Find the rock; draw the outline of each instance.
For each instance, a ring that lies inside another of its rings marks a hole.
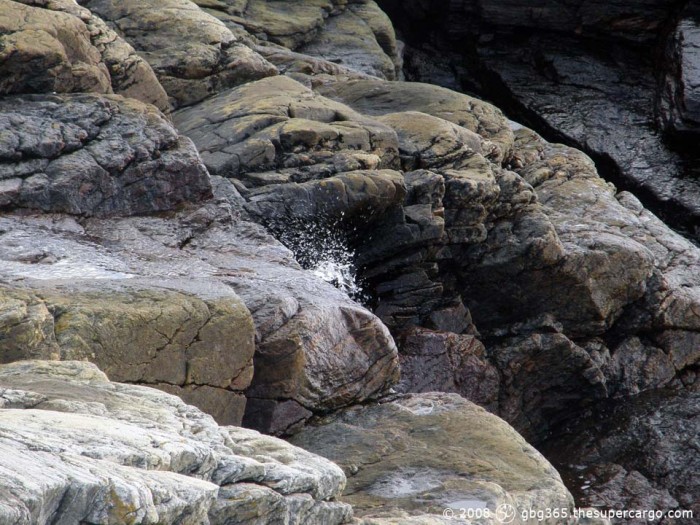
[[[470,297],[468,304],[481,331],[517,317],[522,320],[550,314],[563,324],[565,332],[575,337],[597,335],[607,330],[622,315],[624,308],[643,296],[654,265],[652,252],[619,228],[619,221],[634,221],[614,198],[614,190],[598,177],[591,161],[584,154],[563,146],[529,142],[530,132],[522,130],[517,135],[514,158],[525,165],[517,170],[521,177],[510,172],[495,173],[500,190],[497,202],[490,205],[490,217],[486,219],[487,237],[483,243],[451,249],[461,266],[462,297]],[[561,290],[575,290],[574,295],[562,294]],[[545,282],[540,280],[541,275],[547,275]],[[533,200],[535,191],[539,202]]]
[[[406,192],[403,179],[400,173],[390,170],[366,171],[352,171],[317,181],[311,181],[298,184],[293,183],[267,186],[249,193],[245,209],[260,222],[284,223],[290,219],[301,221],[314,221],[322,218],[331,222],[343,220],[352,221],[371,221],[373,217],[380,217],[390,209],[402,203]]]
[[[513,135],[507,121],[500,110],[489,104],[466,95],[461,94],[436,86],[411,82],[389,83],[371,79],[357,79],[346,81],[339,81],[320,86],[317,91],[327,97],[343,103],[364,114],[378,116],[399,112],[414,111],[437,117],[462,127],[492,142],[496,146],[489,152],[493,162],[500,162],[509,156],[513,141]],[[473,143],[473,139],[466,140]]]
[[[169,110],[167,96],[149,65],[121,38],[100,19],[71,0],[54,0],[49,3],[32,0],[22,0],[11,2],[4,0],[1,8],[21,15],[21,23],[19,17],[11,17],[1,22],[5,43],[5,56],[0,58],[4,80],[0,87],[0,93],[64,93],[82,91],[98,93],[115,93],[155,105],[164,112]]]
[[[389,80],[395,80],[401,76],[401,60],[393,26],[383,11],[372,1],[350,4],[346,10],[337,16],[332,16],[325,20],[323,26],[312,41],[300,47],[298,52],[319,57],[369,75]]]
[[[402,168],[406,171],[412,171],[416,169],[458,169],[468,162],[476,153],[483,153],[487,149],[496,147],[488,143],[475,133],[442,119],[418,112],[412,111],[383,115],[379,120],[393,128],[397,132],[399,139]]]
[[[222,200],[167,216],[85,220],[79,223],[67,216],[3,216],[0,220],[3,268],[0,278],[15,296],[18,288],[30,298],[14,305],[3,319],[3,336],[33,341],[31,347],[13,343],[12,358],[56,354],[69,358],[86,358],[99,363],[120,379],[153,385],[175,393],[226,421],[239,421],[244,401],[242,393],[250,400],[245,421],[282,434],[314,414],[384,395],[398,379],[398,362],[394,340],[377,318],[342,293],[298,266],[290,252],[256,225],[234,218],[229,201]],[[255,338],[254,375],[250,362]]]
[[[0,94],[23,93],[70,92],[85,91],[105,94],[112,91],[110,74],[98,50],[92,45],[89,31],[85,23],[79,18],[66,13],[37,8],[8,0],[0,2],[0,29],[2,33],[0,61],[2,74]]]
[[[664,84],[660,94],[660,110],[659,115],[666,130],[672,134],[687,135],[692,139],[700,133],[700,9],[689,1],[673,33],[668,40],[665,55],[666,71]]]
[[[196,106],[176,112],[174,118],[176,125],[195,142],[207,167],[212,174],[241,179],[247,186],[252,187],[289,182],[301,182],[353,170],[390,168],[396,165],[397,149],[396,135],[393,130],[342,105],[317,95],[294,80],[281,76],[262,80],[222,93]]]
[[[59,351],[53,331],[54,326],[53,317],[46,304],[39,297],[27,292],[2,285],[0,289],[0,347],[2,351],[0,358],[1,362],[10,362],[25,359],[50,359],[58,357]]]
[[[238,40],[223,23],[200,9],[189,0],[137,1],[88,0],[80,2],[113,27],[151,66],[168,95],[174,108],[193,104],[224,89],[261,78],[277,74],[276,68]]]
[[[334,0],[316,0],[312,2],[267,2],[263,0],[251,0],[243,4],[234,0],[209,1],[203,0],[196,2],[232,29],[240,24],[251,34],[307,56],[324,59],[355,71],[391,80],[396,79],[401,73],[401,55],[392,24],[384,12],[371,0],[347,3]]]
[[[698,512],[700,503],[697,477],[692,474],[698,463],[696,449],[700,420],[700,396],[697,391],[666,389],[659,389],[617,402],[597,407],[586,416],[564,427],[544,446],[544,450],[564,475],[572,480],[570,487],[581,505],[603,505],[614,509],[637,508],[660,509],[675,509]],[[691,524],[693,519],[687,516],[667,523]]]
[[[498,406],[500,378],[497,369],[486,359],[486,351],[482,343],[472,335],[460,335],[434,331],[420,328],[416,328],[406,333],[399,341],[401,372],[401,380],[396,389],[405,393],[439,392],[453,392],[493,412]]]
[[[352,508],[335,500],[346,484],[342,471],[330,462],[277,439],[236,427],[219,427],[213,419],[174,396],[145,387],[113,383],[92,364],[81,362],[22,361],[0,366],[0,426],[2,430],[0,468],[1,522],[26,524],[96,522],[223,524],[233,522],[244,524],[277,523],[341,524],[351,521]]]
[[[562,3],[546,0],[534,2],[480,0],[451,3],[385,0],[381,2],[407,40],[408,79],[436,83],[484,96],[551,140],[562,141],[592,155],[605,178],[642,197],[646,204],[677,227],[695,232],[699,219],[697,173],[699,160],[691,145],[663,135],[657,122],[657,106],[662,120],[672,130],[671,118],[682,126],[681,104],[693,104],[692,88],[681,94],[681,86],[691,87],[693,46],[689,42],[684,51],[678,38],[681,33],[691,42],[690,27],[672,31],[687,1],[664,0],[657,2],[622,0],[613,2],[581,1]],[[681,71],[683,59],[688,67]]]
[[[176,131],[157,109],[137,101],[116,96],[76,95],[31,95],[4,98],[0,103],[0,134],[6,137],[0,155],[3,163],[0,169],[0,203],[5,208],[25,208],[53,212],[103,216],[141,214],[169,210],[186,202],[198,202],[212,195],[209,177],[191,142]]]
[[[552,429],[593,400],[607,397],[606,378],[600,365],[586,351],[561,334],[553,333],[537,333],[532,335],[505,339],[489,348],[489,353],[500,374],[499,404],[497,413],[516,428],[529,440],[538,443],[542,441]]]
[[[519,510],[513,523],[523,523],[520,513],[523,509],[572,508],[573,501],[555,470],[507,424],[457,395],[432,393],[408,395],[382,404],[352,408],[324,419],[293,437],[293,444],[310,449],[338,463],[345,470],[348,480],[345,501],[352,504],[358,516],[372,518],[374,514],[403,512],[424,517],[406,523],[439,523],[444,509],[463,507],[489,509],[495,519],[479,521],[483,523],[496,523],[495,512],[499,505],[507,503]],[[369,518],[366,523],[405,523],[401,521],[373,521]]]

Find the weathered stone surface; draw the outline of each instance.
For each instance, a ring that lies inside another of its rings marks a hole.
[[[357,113],[345,106],[317,95],[299,83],[286,77],[279,76],[254,82],[222,93],[194,107],[175,112],[174,117],[176,125],[195,142],[207,167],[212,174],[241,179],[246,185],[251,187],[288,182],[302,182],[346,171],[395,167],[398,150],[395,133],[390,128]]]
[[[243,400],[235,397],[245,390],[250,403],[246,419],[260,428],[282,433],[316,413],[381,396],[399,379],[395,342],[377,318],[342,293],[298,266],[290,252],[256,225],[233,218],[230,204],[223,195],[220,202],[170,216],[143,218],[73,220],[66,216],[4,216],[0,220],[3,265],[2,278],[10,289],[23,288],[32,299],[10,309],[3,335],[13,335],[17,330],[34,343],[22,350],[16,342],[9,349],[11,356],[59,353],[69,358],[90,358],[123,380],[145,383],[176,393],[221,417],[239,417]],[[256,344],[253,382],[250,362],[253,336]],[[252,313],[253,327],[239,300]],[[51,311],[52,320],[44,318],[43,307]]]
[[[126,523],[241,524],[281,523],[346,524],[353,515],[350,506],[334,501],[346,483],[342,471],[330,462],[277,439],[235,427],[219,427],[213,419],[174,396],[144,387],[112,383],[92,364],[81,362],[24,361],[0,366],[0,449],[0,495],[0,520],[4,523],[32,524],[55,523]]]
[[[404,112],[387,114],[377,119],[395,129],[398,135],[402,168],[406,171],[412,171],[416,169],[458,169],[466,164],[477,152],[487,156],[497,149],[495,145],[484,139],[472,131],[452,123],[446,120],[415,111]]]
[[[156,108],[137,101],[116,96],[76,95],[30,95],[9,97],[0,100],[0,134],[4,139],[0,148],[0,205],[4,208],[24,208],[84,215],[128,215],[169,210],[186,202],[196,202],[211,196],[210,178],[190,140],[181,136]]]
[[[307,56],[324,59],[355,71],[391,80],[395,79],[401,75],[401,55],[392,24],[384,12],[371,0],[352,2],[329,0],[270,2],[263,0],[252,0],[242,3],[235,0],[197,0],[196,3],[234,30],[239,24],[252,34],[260,38],[278,44]]]
[[[7,0],[0,2],[0,29],[2,33],[0,63],[2,68],[1,93],[44,92],[58,91],[63,92],[83,91],[101,93],[112,92],[109,72],[98,51],[91,43],[88,29],[83,21],[69,14],[42,9]]]
[[[188,0],[115,1],[111,0],[88,0],[80,2],[108,23],[150,64],[175,107],[193,104],[223,89],[268,76],[277,74],[276,68],[238,40],[223,23],[200,9]]]
[[[372,79],[333,82],[319,87],[318,91],[325,96],[343,103],[364,114],[377,116],[404,111],[416,111],[431,115],[465,128],[492,142],[497,147],[489,152],[495,162],[500,162],[509,156],[513,141],[513,134],[507,121],[500,110],[489,104],[471,97],[433,85],[403,82],[399,83],[389,83]]]
[[[410,80],[436,83],[486,97],[547,137],[582,149],[595,159],[605,177],[638,194],[655,212],[663,214],[667,220],[697,236],[700,219],[697,151],[693,144],[663,137],[662,127],[692,129],[696,80],[693,35],[695,2],[684,0],[623,0],[608,2],[575,0],[571,2],[471,0],[456,2],[381,0],[380,5],[385,8],[407,39],[407,73]],[[682,15],[684,5],[689,15]]]
[[[700,8],[692,2],[688,2],[681,19],[667,42],[665,57],[666,61],[666,73],[660,99],[660,117],[667,131],[676,134],[687,135],[691,138],[700,134]]]
[[[600,334],[610,328],[626,307],[643,296],[655,264],[651,250],[621,229],[619,223],[634,220],[615,199],[614,189],[597,176],[594,165],[584,154],[567,147],[540,142],[529,131],[523,130],[517,134],[514,162],[525,166],[517,169],[519,176],[511,172],[495,172],[501,191],[485,222],[488,235],[483,243],[453,249],[455,256],[462,264],[463,297],[469,297],[468,305],[480,330],[510,321],[530,319],[551,314],[563,325],[565,332],[576,337]]]
[[[283,222],[291,218],[304,221],[313,221],[322,218],[332,221],[345,220],[352,221],[369,220],[373,217],[381,216],[390,209],[402,203],[406,192],[402,175],[398,172],[390,170],[379,170],[375,171],[352,171],[317,181],[313,181],[297,184],[284,184],[267,186],[247,194],[248,202],[244,208],[261,222]]]
[[[0,84],[0,93],[25,93],[76,92],[115,93],[153,104],[165,112],[169,109],[167,97],[149,65],[135,53],[134,49],[122,39],[101,20],[71,0],[54,0],[47,2],[32,0],[4,1],[0,5],[3,51],[0,57],[0,70],[3,78]]]
[[[397,387],[398,391],[415,393],[426,392],[454,392],[479,405],[492,411],[496,410],[498,406],[500,380],[497,368],[488,361],[483,344],[472,335],[458,335],[454,333],[439,332],[420,328],[415,328],[402,335],[398,342],[400,352],[401,380]]]
[[[700,396],[697,391],[656,390],[619,402],[598,407],[587,417],[571,423],[545,445],[545,451],[552,460],[571,481],[570,487],[581,505],[603,505],[609,508],[683,509],[693,511],[696,517],[700,506],[698,479],[694,474],[698,467],[697,442],[700,431]],[[666,522],[684,524],[694,523],[693,517]]]
[[[309,426],[293,438],[292,442],[335,461],[345,470],[348,480],[344,501],[351,503],[359,516],[402,510],[412,515],[442,514],[445,507],[486,507],[495,513],[498,504],[509,503],[519,510],[533,508],[571,508],[573,501],[556,472],[538,452],[530,446],[509,426],[491,414],[454,394],[415,394],[377,405],[352,408],[319,421],[318,425]],[[442,523],[436,515],[433,522],[417,519],[416,523]],[[524,523],[518,512],[513,523]],[[498,523],[494,518],[481,523]]]

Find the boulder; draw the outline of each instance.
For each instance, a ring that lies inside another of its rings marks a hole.
[[[171,395],[145,387],[110,382],[93,364],[82,362],[21,361],[0,366],[0,427],[2,431],[0,469],[0,522],[27,524],[95,522],[116,523],[250,524],[281,523],[337,524],[350,522],[352,508],[336,501],[346,482],[341,469],[326,460],[276,439],[243,428],[218,426],[211,417]]]
[[[245,396],[249,401],[245,417],[248,424],[276,433],[291,431],[311,415],[384,395],[399,378],[395,344],[388,331],[375,316],[349,299],[346,294],[299,267],[292,254],[256,224],[239,220],[224,192],[218,201],[165,216],[82,220],[80,224],[67,215],[3,215],[0,220],[3,267],[1,278],[14,298],[3,317],[2,339],[11,358],[42,357],[86,358],[100,364],[121,380],[150,384],[178,394],[227,422],[240,422]],[[15,334],[32,343],[24,347]]]
[[[195,142],[207,167],[212,174],[239,179],[248,187],[252,187],[291,182],[302,182],[346,171],[395,167],[397,154],[396,134],[388,127],[355,112],[343,105],[322,97],[290,78],[280,76],[254,82],[222,93],[196,106],[174,113],[174,120],[179,129]]]
[[[186,202],[197,202],[212,196],[209,176],[190,140],[180,135],[156,108],[138,101],[113,95],[78,95],[21,95],[3,98],[0,102],[0,135],[5,139],[0,147],[0,205],[5,209],[21,208],[89,216],[131,215],[170,210]]]
[[[525,523],[521,513],[530,509],[561,508],[571,509],[574,502],[554,468],[533,448],[508,425],[498,418],[455,394],[426,393],[408,395],[380,404],[351,408],[320,420],[292,438],[292,443],[315,452],[339,464],[347,475],[348,483],[344,500],[353,505],[357,516],[368,519],[365,523],[439,523],[445,508],[454,509],[457,520],[460,508],[479,509],[491,513],[491,517],[483,516],[479,523],[498,523],[496,512],[500,505],[511,505],[517,510],[513,523]],[[375,517],[398,515],[402,511],[416,518],[405,521],[371,521]],[[562,523],[551,518],[548,523]]]
[[[318,90],[320,94],[348,105],[357,111],[371,116],[380,116],[398,112],[415,111],[437,117],[462,127],[492,142],[495,146],[487,151],[495,162],[500,162],[509,157],[513,142],[513,135],[507,120],[499,109],[490,104],[466,95],[433,85],[410,82],[389,83],[373,79],[355,79],[333,82],[319,86]]]
[[[373,0],[365,0],[350,3],[334,0],[315,0],[311,2],[268,2],[264,0],[251,0],[242,4],[234,0],[197,0],[197,4],[234,30],[241,25],[250,33],[262,40],[272,42],[309,57],[324,59],[355,71],[391,80],[398,78],[401,74],[401,54],[391,21]]]
[[[179,107],[193,104],[224,89],[278,73],[275,67],[238,40],[234,34],[221,22],[188,0],[151,0],[146,2],[139,0],[120,1],[106,0],[87,0],[80,3],[102,19],[128,42],[150,64],[168,95],[172,106]]]
[[[34,92],[68,92],[85,91],[105,94],[112,91],[109,72],[98,50],[92,45],[88,28],[81,19],[66,13],[37,8],[8,0],[3,0],[0,4],[0,29],[2,33],[2,52],[0,59],[3,76],[0,91],[4,94]]]
[[[121,38],[100,19],[71,0],[54,0],[48,3],[35,0],[2,1],[0,9],[3,13],[0,23],[1,39],[3,51],[0,57],[0,69],[3,79],[0,83],[0,93],[67,93],[74,92],[115,93],[155,105],[164,112],[169,110],[167,96],[149,65]]]

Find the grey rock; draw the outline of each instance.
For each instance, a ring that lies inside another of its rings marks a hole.
[[[222,93],[196,106],[174,113],[174,120],[180,131],[189,136],[197,146],[207,167],[212,174],[241,179],[248,188],[287,182],[304,182],[311,179],[324,178],[337,173],[362,169],[378,169],[396,167],[398,148],[396,134],[391,128],[353,111],[345,106],[315,94],[310,89],[289,78],[280,76],[250,83]]]
[[[253,0],[243,3],[233,0],[224,0],[213,2],[201,0],[198,4],[233,30],[242,26],[251,34],[265,41],[269,41],[306,56],[303,60],[309,64],[309,57],[322,59],[357,72],[394,80],[401,74],[401,54],[391,22],[373,0],[347,3],[335,0],[321,0],[310,2],[269,2],[262,0]]]
[[[209,178],[191,141],[179,134],[157,109],[137,101],[116,96],[78,95],[31,95],[4,98],[0,103],[0,134],[7,138],[1,152],[0,178],[3,182],[0,198],[5,208],[27,208],[45,211],[99,216],[140,214],[169,210],[186,202],[197,202],[212,196]]]
[[[334,524],[347,523],[353,515],[350,506],[334,501],[346,484],[342,471],[330,462],[277,439],[235,427],[219,427],[213,419],[174,396],[145,387],[113,383],[92,364],[81,362],[22,361],[0,366],[0,426],[2,430],[0,467],[2,471],[0,517],[1,522],[26,524],[100,522],[221,524],[226,523],[303,523]]]
[[[521,510],[532,508],[572,508],[573,501],[555,470],[508,425],[498,418],[457,395],[432,393],[407,395],[393,401],[362,407],[354,407],[323,419],[293,437],[292,443],[312,450],[342,465],[348,479],[345,501],[352,504],[357,515],[371,523],[441,523],[444,507],[490,508],[493,517],[474,521],[483,524],[498,523],[494,513],[498,505],[506,503],[518,509],[514,523],[525,523],[521,519]],[[403,511],[408,519],[391,521],[391,515],[401,516]],[[382,515],[390,521],[381,521]]]
[[[188,0],[138,1],[87,0],[80,2],[106,22],[131,45],[152,67],[175,108],[195,103],[223,89],[242,84],[249,81],[277,74],[275,67],[238,40],[234,34],[221,22]]]
[[[4,93],[38,93],[86,91],[100,93],[115,93],[155,105],[164,112],[169,111],[169,103],[166,94],[148,63],[136,54],[135,50],[95,15],[72,0],[16,0],[4,3],[5,9],[11,9],[22,16],[9,20],[9,24],[4,27],[8,44],[2,66],[6,73]],[[104,79],[100,78],[99,83],[91,85],[97,74],[101,77],[105,76],[112,89],[105,89]]]

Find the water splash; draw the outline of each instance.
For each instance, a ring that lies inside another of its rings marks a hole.
[[[333,285],[361,304],[366,304],[369,298],[365,292],[358,276],[358,272],[355,263],[355,252],[350,248],[349,233],[338,221],[323,220],[305,221],[296,219],[280,223],[268,224],[268,227],[278,240],[293,252],[300,265],[321,279]]]

